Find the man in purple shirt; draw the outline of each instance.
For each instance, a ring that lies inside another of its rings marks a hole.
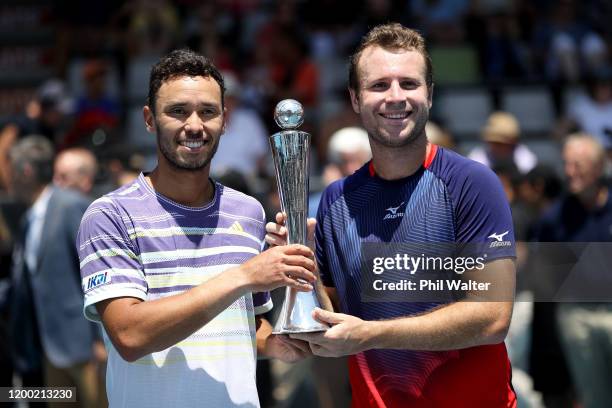
[[[291,362],[302,358],[309,350],[298,341],[271,335],[271,324],[256,315],[272,308],[267,291],[285,285],[304,291],[312,289],[314,264],[312,251],[305,246],[295,245],[262,251],[265,232],[263,207],[254,199],[209,179],[210,163],[226,125],[223,99],[224,85],[222,76],[206,58],[189,51],[179,50],[161,59],[151,70],[148,104],[143,110],[146,129],[157,136],[158,166],[150,173],[141,175],[132,183],[95,201],[84,215],[79,232],[78,243],[83,291],[85,295],[85,314],[89,319],[103,322],[108,352],[107,389],[110,406],[181,406],[201,406],[203,401],[211,406],[259,406],[255,380],[255,365],[257,353]]]

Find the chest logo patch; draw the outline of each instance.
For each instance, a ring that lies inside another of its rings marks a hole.
[[[405,200],[398,205],[398,206],[394,207],[390,207],[385,210],[387,212],[383,219],[383,220],[394,219],[399,218],[404,216],[404,211],[400,211],[400,208],[405,204]]]
[[[235,221],[230,227],[229,229],[235,231],[240,232],[244,232],[244,230],[241,224],[237,221]]]

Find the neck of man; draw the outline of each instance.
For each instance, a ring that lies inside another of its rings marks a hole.
[[[146,177],[146,181],[151,185],[154,190],[175,202],[190,207],[200,207],[204,206],[212,201],[214,194],[214,187],[209,178],[210,165],[198,170],[185,170],[176,168],[170,165],[163,160],[160,160],[158,166]]]
[[[372,162],[377,175],[381,178],[387,180],[394,180],[404,178],[416,173],[423,164],[428,150],[428,141],[423,130],[423,134],[406,146],[394,147],[384,146],[371,139],[372,158]]]

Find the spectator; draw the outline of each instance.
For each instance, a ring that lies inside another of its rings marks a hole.
[[[91,137],[96,130],[100,129],[107,133],[112,133],[117,127],[119,123],[120,107],[119,103],[117,99],[108,95],[107,85],[108,67],[106,61],[95,59],[91,59],[84,65],[82,74],[85,87],[85,94],[77,96],[74,124],[62,142],[61,147],[68,147],[76,145],[88,145],[92,144]]]
[[[23,235],[16,247],[13,258],[14,263],[11,277],[10,320],[15,370],[21,375],[23,386],[76,387],[79,403],[85,407],[93,407],[104,392],[98,387],[96,362],[94,358],[94,349],[99,346],[99,330],[82,316],[83,297],[80,287],[79,261],[74,244],[80,221],[89,201],[79,193],[54,187],[51,183],[53,166],[53,148],[50,142],[41,136],[28,136],[16,143],[10,151],[10,160],[12,171],[12,183],[20,187],[13,190],[17,198],[29,207],[22,226]]]
[[[13,248],[19,234],[19,220],[25,211],[25,206],[8,196],[0,194],[0,384],[5,385],[11,385],[13,376],[13,368],[8,329],[9,316],[7,312],[6,304],[8,299],[8,294],[10,287],[10,273],[11,269]]]
[[[58,154],[55,160],[54,167],[53,181],[56,186],[68,189],[74,189],[86,196],[91,194],[95,181],[98,169],[97,160],[91,151],[84,148],[72,148],[63,151]]]
[[[336,111],[323,118],[320,124],[317,134],[318,135],[313,142],[315,146],[318,159],[321,163],[325,163],[328,161],[327,156],[329,141],[334,134],[341,129],[351,127],[360,127],[361,125],[358,115],[356,115],[345,95],[346,90],[344,90],[336,95],[338,99],[339,105]]]
[[[603,146],[608,151],[612,150],[612,77],[608,75],[601,75],[587,79],[587,94],[579,96],[569,102],[568,109],[568,117],[578,128],[590,134],[598,140]]]
[[[323,187],[326,187],[338,179],[348,176],[352,174],[371,158],[371,151],[366,131],[360,127],[346,127],[337,131],[331,136],[327,154],[329,162],[325,167],[323,173]],[[309,217],[315,217],[316,215],[322,191],[311,193],[309,200]]]
[[[65,89],[63,82],[54,79],[46,82],[40,87],[34,100],[30,101],[23,113],[9,120],[0,131],[0,187],[9,187],[9,170],[10,164],[7,160],[8,152],[13,144],[20,138],[29,134],[37,134],[43,136],[55,144],[62,138],[72,107],[72,102]]]
[[[448,149],[454,150],[455,146],[455,143],[451,134],[447,130],[442,128],[432,121],[428,121],[425,128],[426,135],[429,142]]]
[[[240,98],[241,90],[239,80],[232,74],[227,71],[224,75],[226,87],[225,99],[228,125],[220,143],[211,168],[212,174],[217,175],[230,170],[235,170],[247,177],[257,176],[263,170],[265,157],[269,156],[268,133],[263,123],[255,111],[241,105]]]
[[[134,181],[139,175],[143,171],[147,170],[147,159],[136,146],[127,145],[111,144],[104,149],[100,155],[100,168],[101,182],[96,184],[94,191],[94,196],[98,197]]]
[[[604,149],[596,139],[585,133],[569,135],[564,147],[563,155],[567,192],[550,209],[540,223],[537,235],[538,241],[549,242],[612,242],[612,202],[608,185],[603,177],[606,157]],[[562,303],[555,309],[545,311],[549,313],[543,318],[549,322],[549,331],[552,322],[552,336],[555,332],[555,320],[558,325],[561,347],[581,404],[585,408],[609,406],[612,402],[612,391],[609,385],[609,380],[612,376],[612,369],[607,359],[612,351],[612,344],[609,340],[612,334],[612,303]],[[546,343],[539,342],[535,352],[541,352],[547,371],[542,373],[553,380],[561,374],[557,371],[559,355],[552,355],[550,350],[556,347],[556,341],[548,332]]]
[[[469,153],[468,157],[489,167],[493,168],[499,165],[504,165],[513,164],[523,174],[532,169],[537,163],[537,158],[533,152],[526,146],[519,143],[520,133],[520,127],[518,122],[512,114],[499,111],[490,115],[485,126],[482,130],[482,139],[485,143],[485,147],[477,147]]]
[[[465,0],[441,0],[437,1],[417,0],[411,3],[411,11],[417,22],[417,26],[436,44],[456,44],[463,39],[463,34],[462,20],[469,7],[469,1]]]
[[[483,36],[482,52],[483,72],[488,79],[498,81],[511,78],[526,78],[529,73],[529,69],[524,45],[521,41],[518,22],[515,16],[507,13],[495,13],[485,18],[486,35]]]
[[[125,3],[122,9],[119,13],[128,19],[128,32],[126,36],[126,42],[129,57],[158,55],[164,52],[173,45],[179,34],[180,20],[175,5],[167,0],[132,0]]]
[[[533,235],[531,231],[534,222],[538,220],[545,213],[561,194],[563,187],[560,179],[554,169],[549,166],[539,164],[523,177],[517,189],[520,199],[529,209],[531,216],[532,222],[528,229],[526,240],[530,240]]]
[[[269,68],[268,89],[271,108],[280,100],[288,98],[296,99],[302,103],[306,112],[305,120],[307,124],[311,119],[310,115],[318,102],[319,78],[319,70],[315,63],[310,59],[307,41],[294,27],[282,27],[272,41],[272,55]]]
[[[305,112],[304,123],[301,129],[310,133],[318,122],[317,109],[319,102],[319,68],[310,55],[309,45],[306,36],[294,25],[290,23],[293,18],[293,7],[291,2],[280,2],[278,12],[268,24],[261,27],[256,35],[257,43],[253,56],[255,63],[246,70],[245,93],[249,102],[253,108],[258,110],[265,124],[268,129],[277,129],[271,113],[277,103],[281,100],[290,98],[298,100],[304,107]],[[318,147],[318,141],[316,137],[312,140],[313,145]]]
[[[607,47],[602,37],[582,21],[578,17],[576,0],[564,0],[555,4],[551,3],[549,7],[550,16],[549,21],[539,25],[535,35],[535,48],[543,62],[547,78],[554,80],[562,80],[574,82],[598,71],[605,67],[607,55]]]

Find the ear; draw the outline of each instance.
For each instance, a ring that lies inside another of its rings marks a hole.
[[[430,110],[432,106],[433,95],[434,89],[434,85],[433,82],[429,91],[428,98],[428,106]]]
[[[357,92],[351,88],[348,88],[349,92],[352,106],[355,113],[360,114],[359,100],[359,96]]]
[[[222,124],[221,135],[222,135],[225,133],[227,125],[227,107],[224,107],[223,110],[223,120]]]
[[[154,115],[152,111],[148,105],[145,105],[143,109],[143,115],[145,123],[146,128],[149,133],[156,133],[156,129]]]

